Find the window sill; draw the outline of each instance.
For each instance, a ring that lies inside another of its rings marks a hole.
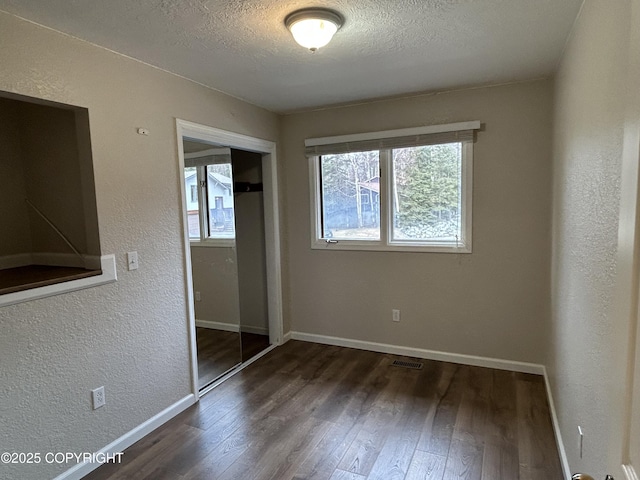
[[[65,275],[61,276],[35,279],[26,285],[22,285],[27,289],[22,289],[18,291],[19,286],[15,285],[8,285],[4,288],[0,289],[0,307],[11,305],[88,288],[114,282],[117,280],[115,257],[114,255],[101,256],[101,270],[77,271],[80,269],[67,270]]]
[[[357,241],[349,240],[339,240],[335,243],[329,243],[324,240],[317,240],[312,242],[311,248],[319,250],[369,251],[411,252],[418,253],[443,253],[466,254],[472,253],[471,245],[461,244],[455,245],[439,244],[421,244],[401,243],[385,244],[378,242]]]
[[[209,248],[232,248],[236,246],[235,239],[218,239],[196,240],[190,240],[190,246],[200,248],[200,247]]]

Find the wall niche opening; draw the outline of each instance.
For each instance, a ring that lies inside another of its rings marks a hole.
[[[101,258],[88,109],[0,91],[0,223],[2,230],[0,237],[0,295],[101,275]]]

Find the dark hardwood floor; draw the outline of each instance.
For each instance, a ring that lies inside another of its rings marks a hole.
[[[202,388],[207,385],[242,361],[241,354],[241,348],[240,333],[206,328],[196,327],[196,338],[198,357],[198,365],[199,387]]]
[[[245,332],[241,332],[242,356],[242,362],[247,361],[270,346],[269,337],[268,335],[263,335]]]
[[[562,478],[542,377],[532,375],[425,360],[422,371],[389,366],[394,359],[414,360],[396,356],[296,341],[291,341],[266,355],[203,397],[199,402],[126,450],[121,465],[106,464],[85,478],[89,480],[137,479],[262,480],[306,479],[347,480],[553,480]]]
[[[270,345],[268,336],[244,332],[240,333],[197,327],[196,332],[196,339],[198,355],[198,367],[199,385],[201,389],[232,368],[240,363],[248,360],[265,349]]]

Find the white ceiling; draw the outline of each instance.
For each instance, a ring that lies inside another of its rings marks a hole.
[[[210,0],[0,0],[0,9],[149,63],[276,112],[281,112],[420,92],[531,79],[552,74],[583,0]],[[312,54],[295,43],[284,25],[284,19],[291,11],[310,6],[325,6],[339,11],[347,20],[329,45]]]

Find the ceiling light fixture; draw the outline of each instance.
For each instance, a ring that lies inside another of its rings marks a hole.
[[[310,8],[296,11],[288,15],[285,20],[285,25],[290,31],[297,43],[313,52],[329,43],[335,33],[342,25],[344,21],[343,17],[338,13],[332,10],[321,8]]]

